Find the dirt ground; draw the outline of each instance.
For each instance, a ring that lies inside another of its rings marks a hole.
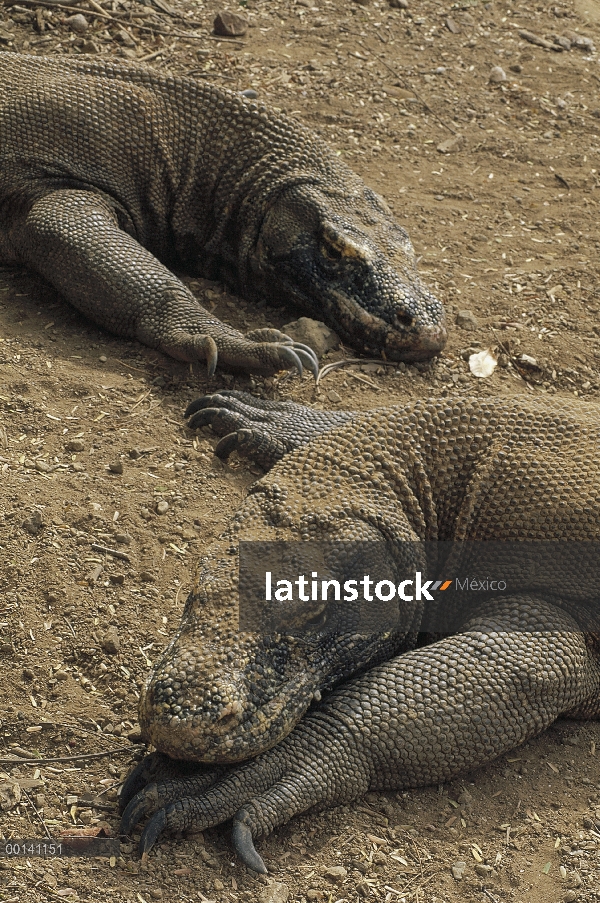
[[[446,351],[431,364],[393,367],[367,363],[330,372],[317,390],[311,378],[256,379],[219,372],[209,383],[201,366],[185,366],[138,345],[116,339],[81,318],[41,281],[19,270],[0,271],[0,737],[0,827],[3,838],[56,836],[69,825],[118,827],[115,801],[120,780],[143,751],[136,726],[137,696],[148,667],[177,624],[195,562],[235,509],[257,473],[237,459],[224,466],[212,455],[213,437],[189,433],[181,417],[187,402],[208,390],[232,386],[327,407],[363,409],[413,397],[479,394],[561,394],[589,400],[600,396],[599,200],[600,142],[599,58],[589,42],[566,49],[577,34],[600,44],[600,1],[570,0],[561,4],[409,0],[407,10],[374,0],[241,0],[238,10],[251,23],[246,35],[229,41],[211,36],[217,2],[177,2],[175,16],[163,0],[81,0],[89,29],[79,36],[65,20],[70,11],[26,0],[2,11],[1,45],[37,53],[90,53],[150,60],[158,68],[210,79],[234,90],[249,90],[315,128],[390,205],[413,237],[423,274],[446,302],[451,333]],[[260,880],[233,858],[227,828],[163,839],[144,864],[125,842],[117,859],[0,859],[0,900],[4,903],[45,900],[182,901],[381,901],[535,903],[600,900],[600,724],[561,722],[511,755],[450,784],[407,793],[373,794],[353,806],[299,817],[258,845],[271,874]],[[242,330],[294,320],[297,311],[239,303],[213,284],[207,294],[216,314]],[[470,374],[468,356],[490,347],[500,364],[487,380]],[[522,38],[523,29],[550,40],[567,37],[559,51]],[[352,356],[342,348],[323,362]]]

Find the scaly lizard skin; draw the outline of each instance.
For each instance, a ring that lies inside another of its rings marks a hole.
[[[234,817],[234,844],[248,866],[265,870],[251,840],[312,806],[347,803],[369,789],[404,788],[449,780],[514,748],[566,713],[589,718],[600,716],[600,600],[597,575],[584,569],[558,591],[551,558],[531,583],[523,582],[508,593],[477,596],[455,634],[407,652],[423,611],[417,603],[403,630],[349,638],[343,631],[309,642],[301,636],[270,636],[237,628],[237,551],[240,540],[308,540],[443,541],[546,541],[591,543],[600,541],[600,406],[534,399],[422,401],[363,414],[320,412],[292,403],[262,402],[242,393],[230,392],[204,398],[189,407],[192,427],[210,423],[221,436],[220,452],[226,455],[233,447],[273,469],[251,489],[246,501],[201,568],[174,639],[154,665],[139,706],[144,737],[161,752],[137,769],[123,790],[125,833],[145,814],[154,813],[142,836],[141,850],[149,850],[162,829],[201,829]],[[290,605],[290,618],[311,620],[315,612]],[[178,779],[176,759],[188,760],[186,776]],[[219,766],[193,772],[193,762]],[[324,616],[334,618],[339,607],[327,605]],[[233,768],[222,767],[251,757],[255,760]]]
[[[319,370],[314,352],[273,329],[256,330],[245,336],[210,315],[168,267],[223,281],[247,299],[264,298],[294,303],[326,322],[352,347],[395,360],[423,360],[438,352],[447,341],[443,307],[419,279],[412,242],[383,202],[312,132],[279,113],[221,89],[190,79],[163,76],[131,64],[4,54],[0,54],[0,262],[27,266],[46,278],[81,312],[117,335],[138,340],[184,361],[206,360],[211,375],[218,363],[267,373],[291,367]]]

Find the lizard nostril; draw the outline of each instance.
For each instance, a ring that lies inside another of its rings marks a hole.
[[[410,314],[403,312],[396,311],[395,316],[395,324],[402,327],[411,327],[413,324],[413,318]]]

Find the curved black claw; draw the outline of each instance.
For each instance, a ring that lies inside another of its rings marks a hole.
[[[223,413],[222,409],[205,407],[200,410],[195,411],[188,424],[189,429],[198,429],[206,425],[211,425],[214,419]],[[187,410],[184,416],[188,417],[189,415]]]
[[[120,811],[123,812],[132,799],[141,791],[149,785],[171,779],[178,779],[185,778],[199,771],[200,767],[197,763],[175,760],[163,753],[153,752],[142,759],[126,779],[121,788],[119,802]]]
[[[312,362],[312,364],[306,363],[307,368],[317,377],[319,372],[319,360],[315,351],[309,346],[305,344],[297,342],[293,342],[293,347],[296,353],[303,352]]]
[[[262,859],[255,849],[250,827],[246,822],[249,814],[242,808],[234,817],[232,832],[232,842],[234,849],[246,866],[261,874],[267,874],[267,869]]]
[[[162,808],[154,814],[146,826],[141,836],[139,844],[139,848],[140,856],[148,852],[153,847],[164,828],[167,820],[166,808]]]
[[[229,456],[238,446],[243,439],[250,439],[252,435],[251,430],[238,430],[240,431],[230,433],[219,440],[214,450],[214,455],[222,460],[226,460]]]
[[[307,346],[298,343],[294,343],[291,349],[300,360],[305,367],[311,372],[316,379],[319,373],[319,363],[314,351]]]
[[[141,791],[136,794],[128,803],[123,812],[120,824],[120,833],[127,835],[131,834],[135,827],[144,816],[150,814],[156,807],[158,796],[156,784],[150,784]]]
[[[288,365],[288,369],[296,368],[300,377],[303,373],[303,366],[301,358],[296,353],[292,346],[281,345],[279,351],[281,359]]]

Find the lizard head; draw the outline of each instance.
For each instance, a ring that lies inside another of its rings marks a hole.
[[[396,221],[384,201],[354,176],[348,190],[338,191],[299,185],[290,187],[273,201],[263,221],[251,263],[256,287],[306,309],[332,327],[344,341],[359,351],[399,361],[425,360],[444,348],[447,336],[443,306],[421,280],[418,274],[414,249],[407,233]]]
[[[273,580],[273,602],[265,602],[264,584],[267,561],[279,562],[277,547],[283,545],[287,563],[276,574],[310,573],[315,561],[324,554],[321,574],[333,572],[350,576],[378,563],[389,568],[385,542],[349,543],[347,554],[343,543],[272,543],[279,534],[268,522],[272,505],[278,506],[282,497],[267,489],[253,494],[248,503],[243,535],[253,535],[256,527],[266,542],[250,543],[255,559],[238,559],[238,535],[232,531],[217,541],[200,570],[173,640],[155,663],[141,695],[139,717],[145,740],[173,758],[216,764],[243,761],[275,746],[292,730],[312,703],[342,680],[393,655],[413,620],[415,603],[407,602],[402,610],[396,601],[365,609],[364,603],[330,591],[324,602],[322,593],[278,597]],[[360,525],[351,520],[347,526],[351,536]]]

